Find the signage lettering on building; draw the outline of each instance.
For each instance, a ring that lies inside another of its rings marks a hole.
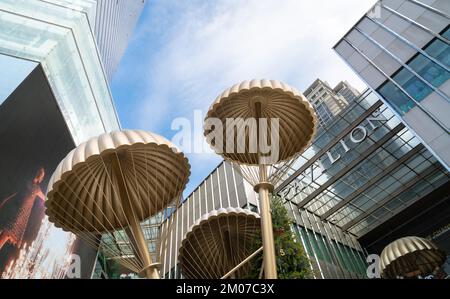
[[[284,198],[288,196],[292,193],[291,197],[295,197],[300,192],[309,186],[310,182],[314,181],[314,177],[321,173],[327,172],[327,170],[339,161],[343,161],[344,156],[353,150],[355,146],[363,142],[374,132],[384,124],[387,120],[381,113],[379,109],[370,116],[365,119],[361,124],[357,126],[345,137],[338,141],[334,147],[335,150],[329,150],[300,175],[301,179],[297,179],[292,183],[283,189],[279,194]],[[340,148],[342,153],[337,153],[338,146]],[[320,168],[320,172],[316,170]],[[327,167],[324,165],[330,165]]]

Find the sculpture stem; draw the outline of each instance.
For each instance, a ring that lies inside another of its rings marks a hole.
[[[144,235],[138,218],[133,210],[132,203],[126,188],[124,175],[120,166],[119,158],[117,153],[112,160],[113,172],[117,180],[117,185],[123,210],[129,226],[125,231],[129,238],[133,246],[132,246],[136,256],[142,261],[144,273],[146,277],[150,279],[160,279],[159,274],[156,267],[152,265],[152,261]]]
[[[263,254],[264,274],[266,279],[277,279],[277,272],[274,240],[272,219],[270,206],[269,189],[270,184],[267,181],[267,165],[261,164],[260,157],[260,131],[259,120],[262,115],[262,108],[260,102],[256,102],[255,104],[257,128],[258,132],[257,133],[258,138],[257,143],[257,152],[259,164],[260,183],[257,187],[259,195],[262,239],[263,245]]]

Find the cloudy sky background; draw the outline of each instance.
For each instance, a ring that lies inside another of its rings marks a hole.
[[[376,1],[372,0],[179,0],[153,0],[148,2],[112,84],[112,89],[123,128],[148,130],[162,135],[170,140],[178,131],[170,129],[173,120],[181,117],[189,119],[194,126],[194,110],[200,110],[205,114],[211,103],[223,90],[240,81],[256,78],[276,79],[288,83],[303,92],[317,77],[326,80],[333,86],[342,80],[346,80],[361,91],[366,87],[331,49],[338,41]],[[213,154],[188,154],[192,167],[191,179],[184,195],[188,195],[220,162],[221,158]]]

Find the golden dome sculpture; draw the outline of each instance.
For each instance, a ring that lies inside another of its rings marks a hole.
[[[411,236],[401,238],[391,243],[384,248],[381,254],[379,267],[381,277],[386,279],[405,278],[412,278],[420,276],[425,276],[431,274],[440,268],[444,263],[446,259],[446,253],[440,249],[430,240],[418,237]]]
[[[186,233],[181,245],[178,258],[183,276],[188,279],[220,279],[228,273],[238,264],[252,253],[254,242],[260,233],[260,218],[258,214],[245,209],[228,207],[212,211],[204,215],[193,224]],[[249,272],[249,266],[248,264],[241,267],[232,274],[231,278],[242,278]]]
[[[289,160],[297,156],[310,145],[316,133],[318,122],[314,108],[300,92],[284,83],[274,80],[252,80],[236,84],[226,90],[212,103],[206,116],[206,120],[210,118],[218,118],[226,125],[226,119],[257,119],[262,118],[269,119],[279,119],[280,124],[279,137],[279,155],[271,164]],[[213,149],[218,152],[227,160],[247,165],[260,165],[260,157],[257,152],[253,153],[249,152],[248,143],[249,136],[247,131],[245,152],[239,153],[239,144],[235,142],[232,151],[227,151],[228,142],[223,142],[221,146],[213,141],[209,143]],[[205,137],[209,134],[211,129],[205,129]],[[238,141],[229,138],[224,141]],[[227,128],[224,125],[224,136]],[[242,127],[246,124],[241,122]]]
[[[221,155],[234,166],[239,169],[243,176],[255,189],[259,194],[264,255],[264,270],[265,278],[277,278],[275,252],[270,211],[269,192],[273,191],[274,186],[283,176],[278,170],[291,163],[311,144],[318,128],[318,121],[314,108],[300,92],[284,83],[274,80],[251,80],[237,84],[226,90],[218,97],[210,107],[205,119],[204,132],[207,141],[215,152]]]
[[[142,276],[149,278],[159,278],[158,268],[160,259],[159,254],[163,241],[159,226],[167,216],[169,208],[177,208],[182,192],[188,181],[190,173],[190,165],[184,154],[165,138],[149,132],[137,130],[123,130],[104,134],[83,143],[69,153],[58,166],[50,180],[47,194],[46,213],[54,225],[79,236],[94,248],[100,248],[108,257],[116,259],[119,263]],[[141,222],[150,218],[153,226],[148,228],[149,232],[158,236],[154,239],[156,251],[150,254],[148,241],[144,236]]]

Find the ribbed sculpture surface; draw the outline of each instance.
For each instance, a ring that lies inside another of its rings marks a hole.
[[[398,277],[409,278],[416,277],[420,275],[424,276],[432,273],[444,264],[447,255],[432,242],[426,239],[417,237],[403,237],[391,243],[383,249],[380,258],[380,273],[382,278],[393,279]]]
[[[209,108],[206,118],[219,118],[224,125],[227,119],[269,119],[279,119],[279,154],[275,162],[285,161],[295,157],[310,145],[317,129],[318,124],[315,110],[305,97],[297,90],[284,83],[274,80],[252,80],[236,84],[222,93]],[[232,136],[225,131],[230,128],[224,127],[224,135],[226,139],[219,148],[214,140],[210,143],[215,152],[221,152],[225,159],[247,165],[260,165],[258,153],[251,153],[247,147],[243,153],[239,153],[237,135]],[[226,147],[233,136],[235,139],[233,151],[227,151]],[[245,139],[248,146],[251,136],[247,135]],[[205,135],[209,134],[213,129],[205,129]]]
[[[284,83],[274,80],[252,80],[236,84],[222,93],[211,106],[206,116],[204,132],[207,141],[215,151],[239,169],[247,181],[255,187],[255,191],[259,192],[264,255],[264,272],[266,278],[276,278],[275,253],[270,209],[269,194],[282,175],[277,175],[275,170],[292,162],[311,144],[316,132],[318,123],[316,114],[312,106],[301,93]]]
[[[156,263],[160,262],[157,249],[152,260],[140,223],[151,217],[155,217],[153,229],[159,234],[158,224],[164,220],[169,206],[176,208],[183,190],[188,181],[190,173],[190,166],[184,154],[166,139],[158,135],[143,131],[133,130],[126,130],[107,133],[83,143],[67,155],[57,168],[49,182],[46,205],[46,212],[50,219],[56,226],[79,235],[95,248],[100,245],[106,255],[114,258],[130,269],[151,278],[157,277]],[[128,244],[131,252],[125,254],[121,244]],[[100,242],[106,236],[115,242],[110,243]],[[159,246],[162,240],[158,240]]]
[[[260,223],[259,215],[250,211],[239,208],[230,208],[215,210],[204,215],[192,225],[183,239],[179,252],[179,263],[184,277],[190,279],[200,279],[204,278],[213,279],[219,279],[229,272],[235,266],[251,254],[255,239],[260,233]],[[233,277],[238,278],[242,278],[249,270],[247,265],[234,273]]]

